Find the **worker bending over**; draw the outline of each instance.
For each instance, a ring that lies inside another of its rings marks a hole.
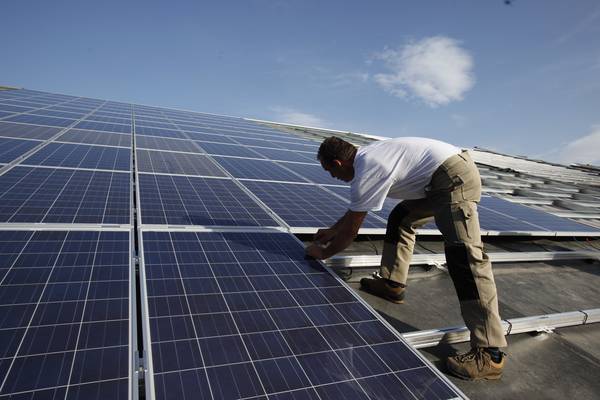
[[[348,247],[355,238],[368,211],[380,211],[386,197],[402,200],[391,212],[388,219],[379,277],[361,279],[360,285],[363,290],[395,303],[401,303],[404,298],[408,271],[414,249],[416,229],[433,218],[444,239],[447,266],[458,296],[462,316],[470,333],[471,350],[467,353],[447,358],[447,366],[451,373],[466,379],[500,379],[506,355],[498,349],[506,345],[498,309],[497,293],[490,261],[483,249],[477,210],[481,195],[481,183],[478,169],[467,152],[447,143],[427,138],[404,137],[380,141],[358,148],[339,138],[329,137],[321,143],[317,156],[323,168],[334,177],[351,184],[351,202],[345,215],[330,228],[317,231],[313,243],[306,248],[306,254],[317,259],[328,258]]]

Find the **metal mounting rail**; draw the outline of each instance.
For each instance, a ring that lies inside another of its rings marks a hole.
[[[585,259],[600,259],[600,251],[559,251],[555,252],[501,252],[487,253],[492,262],[500,263],[505,262],[520,262],[541,261],[562,260]],[[335,256],[325,261],[327,265],[333,268],[345,267],[346,268],[366,268],[379,267],[381,258],[381,255],[359,256]],[[414,254],[410,265],[440,265],[445,263],[445,254]]]
[[[505,335],[516,334],[530,332],[550,332],[557,328],[590,324],[600,322],[600,308],[581,310],[569,312],[542,315],[504,320],[502,322]],[[465,326],[428,330],[403,333],[402,335],[405,340],[417,349],[436,346],[440,343],[454,343],[467,342],[470,338],[470,334]]]

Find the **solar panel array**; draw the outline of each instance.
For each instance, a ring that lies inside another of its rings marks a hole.
[[[335,222],[346,210],[348,185],[329,176],[314,158],[319,143],[242,119],[24,90],[0,91],[0,289],[0,394],[73,399],[137,398],[137,351],[144,351],[146,398],[267,399],[408,398],[443,399],[463,396],[412,349],[358,297],[319,263],[305,260],[302,245],[288,232],[310,232]],[[497,229],[550,231],[554,228],[589,233],[581,224],[508,207],[497,199],[485,199],[480,212]],[[370,214],[365,221],[365,231],[383,232],[390,202],[382,212]],[[141,307],[141,326],[137,327],[136,304]],[[142,332],[143,342],[137,342],[137,332]],[[140,278],[134,279],[137,264]]]
[[[132,256],[132,134],[121,128],[114,134],[102,119],[113,114],[128,116],[131,127],[131,105],[24,90],[0,92],[0,160],[4,165],[0,170],[0,397],[31,399],[130,399],[136,396],[134,381],[136,337],[133,327],[135,302]]]

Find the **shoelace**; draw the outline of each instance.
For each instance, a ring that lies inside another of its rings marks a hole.
[[[485,359],[484,354],[485,350],[481,348],[475,348],[467,353],[457,356],[457,360],[462,363],[469,361],[474,360],[479,371],[483,369],[485,363]]]

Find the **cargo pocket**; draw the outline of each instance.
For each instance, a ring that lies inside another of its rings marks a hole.
[[[473,216],[476,211],[468,202],[463,202],[458,205],[457,216],[457,220],[455,220],[455,224],[462,224],[461,229],[464,229],[464,234],[463,239],[465,238],[472,239],[473,223]],[[462,190],[461,193],[462,196]]]
[[[440,230],[444,237],[445,242],[449,245],[454,245],[458,243],[470,243],[480,240],[479,229],[479,222],[476,207],[476,203],[472,202],[461,202],[440,208],[436,214],[436,224]]]

